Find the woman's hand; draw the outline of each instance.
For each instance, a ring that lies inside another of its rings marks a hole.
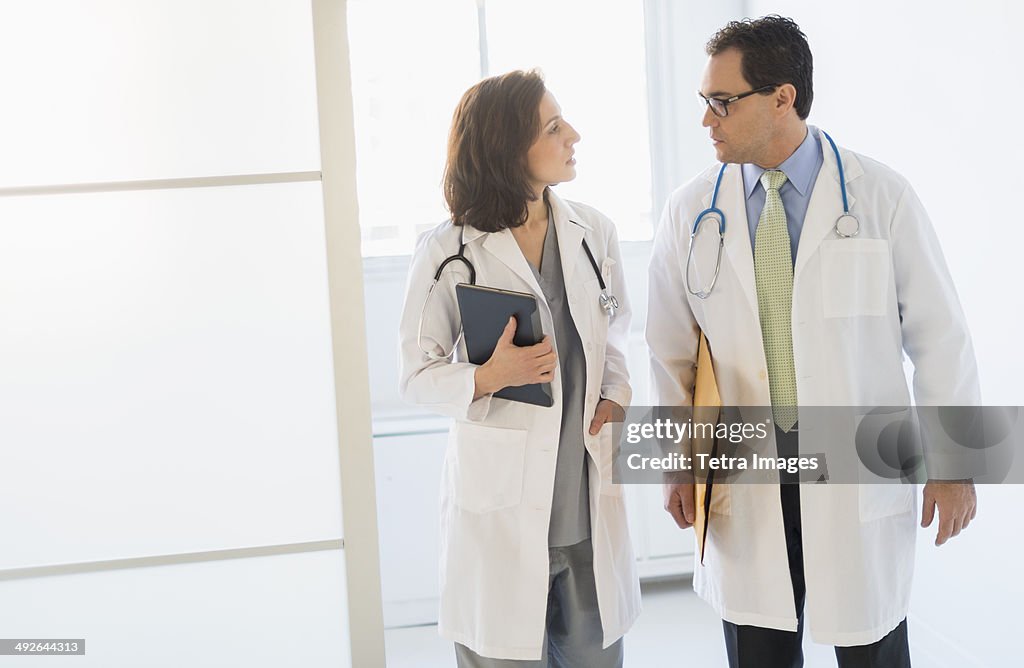
[[[555,352],[548,336],[544,337],[541,342],[534,345],[521,347],[514,344],[513,339],[516,329],[516,320],[513,315],[509,320],[489,360],[476,370],[474,400],[505,388],[552,381],[557,360]]]
[[[597,435],[604,424],[608,422],[621,422],[624,418],[624,409],[620,405],[613,401],[608,399],[601,399],[596,406],[595,413],[590,425],[589,430],[590,435]]]

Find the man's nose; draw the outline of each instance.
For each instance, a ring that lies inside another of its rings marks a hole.
[[[710,127],[717,126],[719,121],[718,120],[719,117],[712,111],[710,105],[706,105],[703,117],[702,118],[702,127]]]

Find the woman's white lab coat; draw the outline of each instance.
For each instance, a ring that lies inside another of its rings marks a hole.
[[[411,267],[400,329],[401,389],[405,400],[453,418],[444,465],[441,491],[440,634],[484,656],[511,659],[540,659],[544,635],[548,594],[548,531],[560,429],[562,380],[558,370],[551,384],[554,406],[547,408],[485,396],[473,401],[475,365],[466,361],[465,345],[460,343],[455,362],[430,360],[416,345],[421,310],[436,269],[445,258],[457,252],[461,237],[466,241],[465,255],[475,264],[477,284],[535,294],[544,333],[553,333],[552,318],[542,291],[510,230],[489,234],[470,227],[463,229],[448,222],[420,237]],[[625,357],[631,314],[613,222],[589,206],[564,201],[549,191],[570,310],[584,348],[587,372],[583,421],[588,467],[594,574],[605,648],[627,632],[640,610],[639,589],[621,489],[611,482],[612,437],[610,424],[594,437],[588,431],[598,400],[603,397],[628,406],[631,394]],[[445,271],[423,315],[423,346],[438,353],[449,350],[458,333],[459,315],[453,286],[468,279],[468,270],[460,263],[451,263]],[[617,314],[610,319],[599,305],[600,286],[581,243],[585,237],[607,284],[620,303]]]
[[[806,213],[794,270],[792,325],[798,399],[801,406],[909,406],[910,402],[903,362],[904,350],[914,364],[914,395],[919,405],[975,405],[980,403],[976,365],[964,317],[928,215],[906,180],[882,164],[841,149],[851,212],[860,219],[859,236],[839,239],[832,228],[843,211],[836,158],[823,137],[824,159]],[[650,296],[647,332],[656,404],[690,405],[700,326],[709,340],[723,405],[771,406],[740,166],[727,167],[717,203],[726,215],[725,248],[718,280],[706,301],[688,294],[683,280],[693,220],[710,205],[718,164],[672,194],[656,236],[650,270]],[[915,486],[888,485],[801,485],[801,499],[807,622],[814,641],[841,646],[864,645],[881,639],[907,615],[913,570],[916,521]],[[697,564],[693,588],[728,622],[794,631],[797,626],[777,484],[716,485],[705,565]],[[837,436],[816,428],[814,414],[801,411],[799,437],[801,454],[825,452],[814,445]],[[707,285],[714,268],[713,256],[701,241],[696,247],[694,290]],[[717,230],[710,224],[705,231],[717,250]]]

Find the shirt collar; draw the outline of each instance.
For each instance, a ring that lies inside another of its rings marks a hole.
[[[818,139],[809,127],[805,138],[795,151],[777,169],[783,171],[787,177],[787,182],[792,184],[801,196],[806,196],[809,191],[817,158],[821,151]],[[746,199],[750,198],[760,181],[760,177],[766,170],[752,163],[743,163],[742,168]]]

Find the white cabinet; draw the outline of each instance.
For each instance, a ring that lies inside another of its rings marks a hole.
[[[389,434],[375,435],[374,440],[378,525],[380,552],[382,598],[385,628],[437,622],[439,543],[439,489],[447,432],[446,421],[437,419],[427,424],[410,424],[412,431],[400,431],[400,424]]]

